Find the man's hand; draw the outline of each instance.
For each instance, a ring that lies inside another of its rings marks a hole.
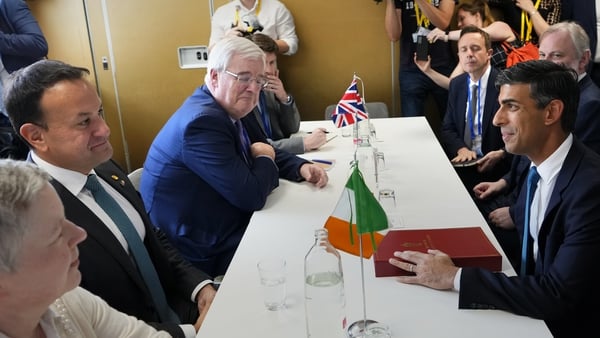
[[[506,188],[508,184],[503,178],[499,180],[494,182],[482,182],[478,184],[473,188],[474,194],[477,198],[482,199],[486,199],[494,196],[502,192]]]
[[[274,74],[267,74],[266,77],[268,81],[267,85],[264,89],[265,91],[274,93],[278,101],[282,103],[286,103],[288,95],[281,80],[279,79],[278,75],[278,71]]]
[[[491,151],[487,153],[484,157],[477,161],[477,168],[478,172],[484,172],[492,169],[497,163],[501,161],[504,156],[504,150],[497,150],[495,151]]]
[[[300,168],[300,174],[306,181],[311,183],[320,188],[324,187],[328,182],[328,178],[327,174],[324,169],[319,166],[312,163],[304,163]]]
[[[465,147],[458,149],[457,156],[450,161],[453,163],[458,163],[465,162],[476,159],[477,157],[475,152]]]
[[[431,56],[428,55],[428,59],[427,61],[419,60],[417,59],[416,54],[417,53],[414,53],[413,60],[416,65],[424,74],[428,74],[432,70],[431,65]]]
[[[317,128],[309,134],[303,138],[304,147],[305,151],[308,151],[317,149],[326,143],[327,139],[326,133],[324,128]]]
[[[198,332],[203,321],[209,309],[216,294],[216,291],[211,284],[204,286],[198,293],[196,299],[197,304],[199,312],[199,317],[194,325],[196,332]]]
[[[509,211],[509,207],[502,207],[491,211],[488,217],[491,224],[497,227],[502,228],[508,230],[514,229],[515,225],[510,215]]]
[[[250,150],[253,157],[253,158],[257,158],[259,156],[267,156],[271,158],[273,161],[275,158],[275,152],[274,148],[270,145],[266,143],[258,142],[256,142],[251,145]]]
[[[400,251],[394,252],[394,256],[403,259],[400,260],[393,258],[388,259],[390,264],[404,270],[417,274],[413,276],[402,276],[398,277],[398,281],[408,284],[420,284],[431,288],[443,290],[453,289],[454,283],[454,279],[459,268],[455,266],[448,255],[438,250],[430,250],[426,253],[411,251]]]

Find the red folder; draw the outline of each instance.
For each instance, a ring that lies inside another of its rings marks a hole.
[[[479,267],[494,271],[500,271],[502,267],[502,257],[479,227],[460,228],[421,229],[417,230],[392,230],[388,232],[379,245],[374,255],[375,273],[376,277],[408,275],[413,274],[389,264],[388,260],[393,257],[393,251],[416,251],[425,252],[429,249],[437,249],[447,254],[451,257],[454,264],[460,267]]]

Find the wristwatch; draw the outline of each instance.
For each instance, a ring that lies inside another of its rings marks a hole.
[[[291,105],[293,101],[293,99],[291,95],[287,95],[287,100],[283,103],[286,105]]]

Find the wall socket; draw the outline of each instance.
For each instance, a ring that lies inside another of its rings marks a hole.
[[[203,68],[207,68],[208,54],[208,50],[207,46],[183,46],[178,48],[178,53],[179,67],[183,69]]]

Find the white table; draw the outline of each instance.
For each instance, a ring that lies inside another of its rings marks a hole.
[[[333,210],[349,174],[349,163],[353,157],[352,138],[343,138],[330,121],[302,122],[301,130],[306,132],[320,126],[340,135],[329,142],[318,151],[305,154],[305,158],[336,159],[336,164],[329,172],[329,185],[323,189],[318,189],[307,183],[294,183],[283,180],[270,196],[264,209],[254,214],[209,312],[197,337],[239,338],[244,337],[302,338],[306,336],[303,297],[303,259],[313,242],[314,229],[322,226]],[[500,252],[500,247],[444,154],[425,118],[405,118],[373,119],[378,141],[375,146],[385,154],[387,177],[393,176],[393,183],[403,225],[407,228],[481,226]],[[421,286],[400,284],[393,277],[375,278],[372,259],[364,260],[367,294],[367,317],[388,324],[394,337],[551,337],[543,321],[515,315],[500,310],[459,310],[457,292],[432,290]],[[288,265],[287,283],[288,297],[285,310],[277,312],[267,311],[263,304],[256,262],[265,255],[277,255],[286,258]],[[346,308],[348,323],[362,319],[362,302],[359,258],[342,252],[346,297]],[[514,275],[514,271],[505,257],[503,261],[503,271]]]

